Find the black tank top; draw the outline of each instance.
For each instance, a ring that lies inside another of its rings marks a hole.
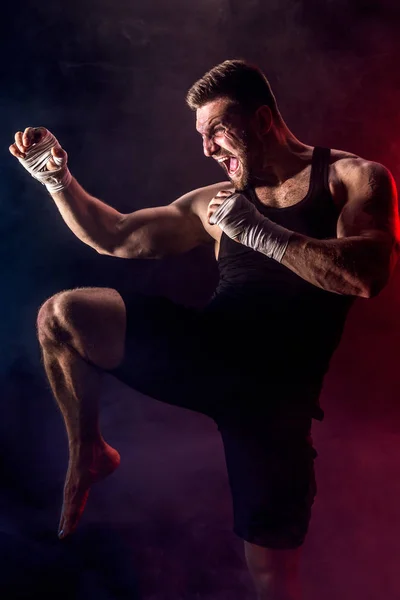
[[[316,391],[313,414],[313,418],[322,419],[323,413],[319,407],[318,398],[323,378],[328,368],[330,359],[340,340],[347,313],[353,301],[351,297],[328,292],[309,283],[281,264],[231,239],[222,232],[218,261],[219,283],[209,306],[210,310],[230,317],[230,323],[235,328],[239,314],[240,328],[253,333],[254,359],[258,364],[258,368],[262,368],[259,351],[264,339],[280,358],[279,364],[284,366],[279,376],[312,382]],[[330,157],[330,148],[314,147],[309,189],[304,199],[294,205],[283,208],[267,207],[258,200],[254,191],[250,190],[246,195],[261,213],[273,221],[289,229],[316,239],[336,238],[338,212],[329,189],[328,180]]]

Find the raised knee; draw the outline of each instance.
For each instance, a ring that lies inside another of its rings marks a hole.
[[[68,291],[64,292],[61,292],[47,299],[39,309],[37,319],[37,328],[39,340],[42,344],[55,339],[59,340],[62,332],[66,333],[66,317],[66,305],[63,296],[68,295]]]
[[[79,288],[75,290],[68,290],[55,295],[46,301],[39,310],[37,323],[39,343],[43,346],[58,346],[68,344],[82,357],[99,367],[105,369],[112,369],[118,366],[123,357],[125,333],[125,307],[122,299],[116,291],[108,289]]]

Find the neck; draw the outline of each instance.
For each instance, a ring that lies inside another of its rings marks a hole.
[[[261,168],[253,177],[254,187],[277,187],[281,185],[288,179],[292,177],[304,168],[306,163],[310,160],[312,153],[312,147],[305,144],[298,140],[281,118],[274,123],[263,143],[263,160]]]

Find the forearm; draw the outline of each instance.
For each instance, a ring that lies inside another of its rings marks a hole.
[[[31,127],[15,134],[15,143],[10,146],[10,153],[16,157],[29,174],[44,185],[52,197],[65,223],[78,238],[101,254],[123,258],[158,258],[188,251],[200,244],[209,242],[210,237],[205,231],[200,218],[192,208],[194,200],[197,196],[196,190],[186,195],[169,205],[153,208],[141,209],[129,214],[123,214],[88,194],[72,176],[67,166],[68,156],[53,134],[43,127],[35,128]]]
[[[323,240],[312,238],[284,228],[259,213],[243,194],[236,193],[221,202],[210,218],[211,224],[218,224],[229,237],[265,255],[272,260],[276,260],[305,280],[327,291],[339,294],[370,298],[380,292],[387,282],[397,260],[399,245],[396,217],[389,216],[384,228],[380,222],[381,228],[370,226],[369,230],[361,235],[344,235],[337,238]]]
[[[339,294],[359,296],[368,298],[377,294],[387,282],[393,268],[396,258],[395,245],[390,243],[386,238],[356,236],[336,239],[320,240],[293,233],[290,239],[281,263],[307,281],[327,291]]]
[[[71,230],[81,241],[90,246],[101,254],[111,255],[116,242],[118,228],[118,224],[122,217],[121,213],[86,192],[74,178],[68,188],[60,192],[51,195],[64,221]]]

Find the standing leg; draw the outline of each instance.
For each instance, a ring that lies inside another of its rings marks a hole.
[[[297,600],[301,598],[299,579],[299,562],[303,543],[308,530],[316,488],[314,470],[315,453],[310,436],[310,418],[286,415],[265,415],[256,412],[238,422],[222,422],[219,427],[222,437],[233,504],[235,534],[245,541],[245,556],[250,573],[256,586],[259,600]]]
[[[62,292],[47,300],[41,308],[38,317],[38,338],[41,346],[45,370],[55,397],[65,421],[69,446],[69,461],[64,490],[64,498],[59,527],[59,537],[64,538],[74,530],[84,509],[91,485],[109,475],[118,467],[120,460],[119,453],[105,442],[100,432],[98,418],[98,398],[100,393],[103,370],[117,367],[123,358],[126,321],[125,305],[119,294],[114,290],[102,288],[87,288]]]
[[[299,562],[301,549],[281,550],[274,550],[266,548],[244,541],[246,561],[257,591],[258,596],[258,600],[301,600],[301,595],[299,577]]]

